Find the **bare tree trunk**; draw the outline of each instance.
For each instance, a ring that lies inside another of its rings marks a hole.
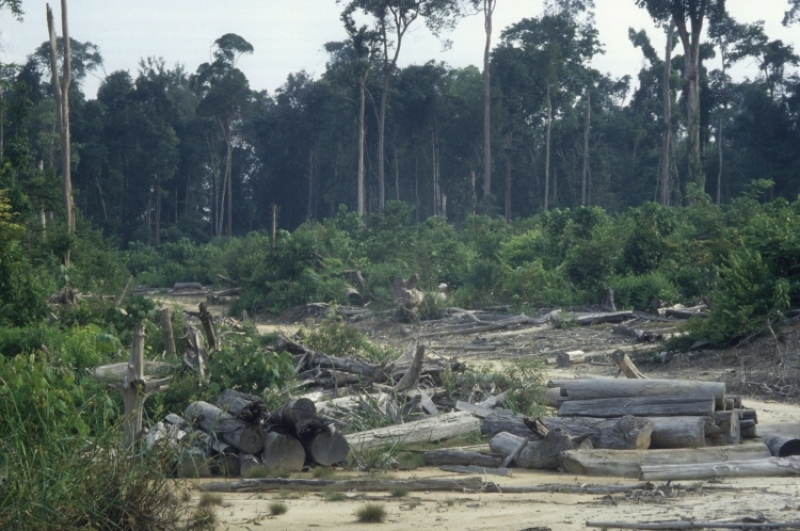
[[[705,11],[704,7],[700,7],[696,16],[690,18],[691,29],[687,28],[685,19],[676,18],[675,22],[683,45],[685,68],[684,76],[687,95],[687,129],[689,144],[689,181],[697,187],[696,193],[704,193],[705,185],[705,177],[703,171],[700,144],[699,62],[699,51],[700,39]],[[706,2],[701,2],[705,7]]]
[[[400,191],[399,180],[400,176],[399,165],[398,152],[396,144],[393,147],[394,168],[395,178],[395,186],[396,192],[395,197],[398,202],[400,201]]]
[[[548,112],[547,117],[546,135],[545,156],[545,170],[544,205],[544,210],[548,210],[549,208],[550,167],[551,132],[552,116],[552,106],[550,86],[548,82],[547,89],[547,108]]]
[[[226,172],[227,194],[227,222],[226,235],[231,238],[232,234],[232,142],[230,134],[230,129],[229,124],[226,128]]]
[[[377,162],[378,178],[378,205],[379,211],[383,211],[385,204],[385,135],[386,109],[388,97],[389,77],[389,73],[387,70],[384,74],[383,86],[380,103],[380,107],[378,129],[378,158]]]
[[[359,131],[358,176],[358,212],[361,216],[366,213],[365,204],[365,164],[364,160],[365,156],[365,78],[359,78]]]
[[[161,211],[161,193],[160,174],[156,174],[156,201],[155,224],[155,244],[160,246]]]
[[[490,67],[490,53],[492,29],[492,19],[497,0],[483,0],[484,23],[486,38],[484,52],[483,77],[484,91],[484,100],[483,104],[484,118],[484,151],[483,155],[484,171],[484,184],[483,197],[486,198],[491,192],[491,178],[492,162],[491,139],[491,90]]]
[[[663,86],[662,100],[663,102],[663,122],[660,170],[660,194],[661,204],[668,207],[670,203],[670,151],[672,126],[671,109],[671,89],[670,85],[671,73],[672,44],[675,27],[674,21],[670,21],[667,31],[667,42],[664,63],[664,71],[662,80]]]
[[[505,217],[506,221],[511,221],[511,186],[512,182],[511,177],[511,152],[510,147],[512,139],[510,131],[506,136],[506,158],[505,187]]]
[[[65,211],[65,222],[68,235],[74,234],[75,228],[71,176],[71,150],[69,104],[69,92],[71,81],[71,48],[68,28],[67,5],[66,0],[61,0],[63,41],[64,45],[64,59],[61,79],[59,78],[58,69],[57,40],[52,11],[47,4],[47,20],[50,42],[50,49],[52,84],[57,106],[58,126],[61,143],[62,183],[63,202]],[[62,261],[67,268],[70,264],[70,252],[67,248]]]
[[[308,166],[308,191],[307,218],[312,220],[313,214],[313,197],[314,189],[313,166],[313,148],[309,149]]]
[[[581,205],[583,206],[587,206],[587,194],[589,165],[589,138],[591,123],[591,92],[587,91],[586,116],[586,120],[584,134],[584,148],[583,159]]]
[[[433,212],[434,216],[441,215],[440,188],[438,170],[438,157],[436,139],[436,133],[434,128],[431,135],[432,155],[432,166],[433,188]]]
[[[719,165],[717,179],[717,185],[716,204],[721,205],[721,188],[723,165],[723,145],[722,141],[723,129],[724,109],[721,109],[719,119],[718,136],[717,140],[718,146],[718,151]]]

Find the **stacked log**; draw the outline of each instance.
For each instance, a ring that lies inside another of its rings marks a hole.
[[[349,445],[342,433],[325,423],[317,413],[313,402],[305,398],[292,400],[271,414],[267,410],[266,405],[258,397],[227,389],[219,398],[216,406],[202,401],[191,403],[185,411],[185,419],[171,414],[152,428],[146,439],[148,446],[161,445],[177,452],[177,473],[181,476],[191,475],[254,476],[271,471],[300,471],[306,466],[331,466],[344,461],[349,453]]]

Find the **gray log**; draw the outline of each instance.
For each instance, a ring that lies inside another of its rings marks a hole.
[[[741,442],[740,421],[739,414],[734,410],[716,411],[714,415],[714,420],[719,429],[719,434],[715,434],[715,438],[721,439],[724,444],[731,445],[739,444]]]
[[[680,417],[649,417],[654,424],[654,428],[651,439],[651,448],[705,448],[705,428],[708,422],[713,422],[708,417],[682,416]]]
[[[645,481],[688,480],[696,480],[733,477],[771,477],[794,476],[800,475],[800,456],[782,457],[771,457],[764,459],[741,461],[731,461],[723,463],[698,463],[690,465],[676,465],[642,466],[641,479]]]
[[[719,410],[725,409],[725,383],[677,380],[624,379],[594,378],[592,379],[556,380],[548,382],[548,387],[561,387],[561,397],[566,400],[581,400],[605,398],[626,398],[650,396],[713,396]]]
[[[718,463],[735,460],[762,459],[770,456],[769,449],[761,444],[693,449],[629,450],[586,450],[563,452],[561,456],[561,465],[564,470],[573,474],[592,476],[603,476],[639,478],[641,466],[650,466],[665,463],[692,465],[698,463]]]
[[[240,472],[241,476],[246,478],[255,476],[262,475],[265,468],[259,459],[254,454],[240,453],[239,456]]]
[[[615,398],[608,398],[589,400],[571,400],[563,403],[559,409],[558,416],[562,417],[575,416],[581,416],[605,418],[620,417],[628,415],[645,417],[674,416],[712,416],[714,412],[714,401],[711,395],[707,398],[700,396],[646,396],[634,398],[627,398],[623,400]],[[645,382],[649,380],[623,380],[626,381]]]
[[[740,434],[743,439],[753,439],[757,437],[757,428],[755,420],[740,420]]]
[[[784,457],[800,455],[800,439],[781,436],[769,436],[764,442],[770,450],[772,455],[778,457]]]
[[[330,466],[344,461],[348,456],[350,449],[349,445],[347,441],[340,431],[322,432],[317,434],[308,442],[304,446],[309,457],[317,464],[325,466]]]
[[[485,454],[477,452],[454,450],[435,450],[422,453],[426,466],[461,465],[474,465],[483,467],[496,468],[500,467],[503,460],[503,456],[499,454]]]
[[[528,437],[533,435],[530,429],[524,423],[524,416],[511,416],[500,414],[492,414],[483,419],[480,430],[482,435],[496,435],[503,432],[507,432],[522,437]]]
[[[259,452],[263,446],[266,435],[260,426],[249,424],[226,413],[215,406],[199,400],[189,405],[186,410],[185,417],[208,433],[213,433],[220,439],[242,452],[253,454]]]
[[[549,431],[541,441],[531,441],[526,444],[514,459],[517,466],[530,469],[549,469],[554,470],[558,468],[560,463],[559,455],[563,452],[580,448],[585,449],[591,449],[591,442],[586,435],[572,437],[557,428]]]
[[[469,433],[478,431],[480,427],[480,421],[469,413],[461,412],[455,412],[428,418],[415,422],[381,428],[350,434],[345,436],[350,446],[359,449],[372,448],[399,443],[409,444],[426,441],[431,442],[455,437]]]
[[[511,473],[510,469],[501,467],[490,468],[473,465],[443,465],[438,468],[444,471],[457,473],[470,474],[480,474],[501,476],[506,477],[510,477]]]
[[[265,419],[269,414],[266,406],[261,398],[251,395],[228,389],[218,398],[216,405],[228,413],[249,423],[257,423]]]
[[[266,434],[266,438],[261,455],[261,462],[266,468],[274,470],[278,469],[293,472],[302,470],[306,459],[306,453],[300,441],[292,436],[271,432]]]
[[[618,419],[602,419],[586,417],[543,417],[538,419],[547,429],[552,430],[558,428],[572,436],[588,434],[594,448],[617,449],[621,450],[630,449],[646,449],[650,447],[655,425],[653,419],[626,416]]]
[[[480,418],[485,418],[498,415],[510,417],[513,416],[513,412],[510,410],[488,407],[461,401],[456,401],[455,408],[458,411],[467,411]]]
[[[201,491],[222,492],[266,492],[285,489],[289,490],[294,489],[312,491],[333,490],[338,491],[383,492],[401,488],[411,491],[421,492],[430,491],[479,492],[482,488],[483,484],[481,476],[462,478],[438,478],[403,480],[377,480],[373,479],[353,480],[325,480],[303,479],[273,478],[264,478],[245,480],[234,482],[224,482],[206,483],[198,487]]]
[[[171,316],[171,312],[170,308],[160,308],[159,313],[160,323],[162,331],[162,339],[166,353],[169,358],[173,358],[177,357],[173,330]]]

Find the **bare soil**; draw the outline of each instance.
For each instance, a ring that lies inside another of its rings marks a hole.
[[[253,531],[262,526],[293,531],[321,529],[362,529],[369,524],[358,523],[355,513],[366,501],[381,501],[387,512],[386,522],[375,526],[386,530],[437,529],[450,530],[523,530],[536,529],[573,530],[586,529],[586,520],[641,522],[683,519],[714,520],[764,517],[772,521],[796,520],[800,505],[800,478],[755,478],[711,482],[699,492],[678,493],[663,485],[632,495],[595,495],[552,493],[518,494],[480,493],[410,493],[404,498],[393,498],[384,493],[348,492],[345,501],[329,502],[318,492],[274,492],[259,494],[224,494],[224,505],[216,511],[224,529]],[[547,361],[564,351],[604,352],[622,348],[635,360],[641,371],[651,378],[726,381],[729,392],[740,393],[746,406],[757,409],[759,438],[750,445],[774,434],[800,437],[800,378],[798,372],[800,353],[800,321],[787,321],[782,331],[727,350],[701,350],[677,355],[667,364],[654,363],[654,353],[664,349],[659,343],[637,343],[631,338],[614,334],[610,325],[575,328],[528,327],[483,334],[478,341],[474,336],[426,337],[430,353],[474,363],[500,363],[526,357]],[[486,477],[499,485],[586,484],[637,484],[633,479],[582,477],[556,472],[515,469],[512,477]],[[358,324],[374,341],[399,347],[432,330],[428,327],[374,320]],[[616,367],[602,360],[561,370],[545,364],[548,377],[617,376]],[[450,477],[455,474],[425,468],[387,473],[393,479],[420,477]],[[675,330],[681,324],[641,320],[631,326],[665,334]],[[292,333],[298,325],[263,321],[258,327],[263,333],[277,329]],[[282,516],[270,516],[269,503],[282,500],[290,509]],[[337,470],[337,476],[349,477],[360,473]],[[201,493],[192,490],[195,500]]]

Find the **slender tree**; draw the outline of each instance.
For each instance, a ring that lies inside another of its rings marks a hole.
[[[491,131],[491,84],[490,63],[491,41],[493,26],[493,16],[498,0],[471,0],[474,7],[481,9],[484,17],[485,40],[482,75],[483,79],[483,193],[484,198],[491,194],[492,166]]]
[[[66,0],[61,0],[62,22],[62,28],[64,51],[62,72],[59,77],[58,66],[57,39],[52,10],[47,3],[47,21],[50,40],[50,58],[52,82],[52,87],[57,105],[58,127],[61,146],[62,183],[63,201],[67,234],[71,235],[75,232],[74,205],[72,193],[71,166],[70,118],[69,111],[69,97],[71,78],[71,54]],[[68,247],[63,258],[64,267],[70,267],[70,251]]]
[[[663,206],[670,206],[671,172],[670,157],[672,137],[672,92],[671,88],[672,66],[672,51],[674,47],[674,35],[675,25],[673,20],[666,25],[667,31],[662,81],[662,141],[659,173],[660,193],[660,201]]]

